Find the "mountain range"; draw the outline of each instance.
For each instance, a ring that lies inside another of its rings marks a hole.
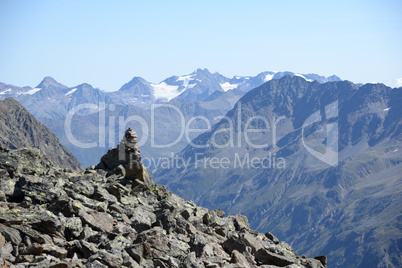
[[[332,81],[340,81],[341,79],[334,75],[327,78],[316,74],[296,74],[292,72],[263,72],[255,76],[235,76],[231,79],[217,73],[210,73],[208,69],[198,69],[189,75],[175,76],[170,77],[157,84],[153,84],[140,77],[135,77],[130,81],[122,86],[118,91],[112,92],[105,92],[94,88],[90,85],[85,83],[74,87],[68,87],[61,84],[51,77],[45,77],[35,88],[27,87],[21,87],[0,83],[0,98],[3,99],[9,97],[20,100],[25,105],[26,102],[33,111],[35,116],[50,118],[56,118],[64,113],[59,114],[61,107],[68,111],[77,104],[84,103],[106,102],[106,104],[127,105],[132,105],[150,109],[148,104],[155,103],[166,103],[176,98],[184,100],[194,100],[201,101],[206,99],[216,92],[226,92],[232,90],[246,92],[272,79],[278,79],[290,74],[294,74],[304,78],[308,81],[317,81],[321,83]],[[41,107],[48,112],[46,114],[35,110],[34,101],[41,103],[46,103],[48,107]],[[62,106],[52,113],[57,105]]]
[[[401,227],[402,211],[402,143],[402,90],[389,88],[381,84],[368,84],[359,86],[347,81],[330,82],[322,84],[308,81],[295,75],[270,81],[244,95],[226,117],[191,142],[195,145],[189,145],[177,155],[178,164],[160,168],[154,176],[155,180],[187,199],[192,200],[211,209],[219,207],[232,214],[241,213],[249,217],[252,227],[261,230],[268,226],[277,236],[290,242],[292,246],[304,253],[317,252],[338,260],[330,267],[398,267],[402,265],[402,236]]]
[[[188,138],[181,134],[182,130],[176,127],[183,121],[187,122],[195,117],[205,117],[210,124],[216,123],[215,118],[225,115],[246,92],[272,79],[278,79],[293,72],[263,72],[254,77],[250,76],[235,76],[231,78],[224,77],[218,73],[211,73],[206,69],[198,69],[189,75],[175,76],[170,77],[157,84],[151,83],[140,77],[135,77],[115,92],[104,92],[85,83],[71,88],[61,84],[51,77],[45,77],[35,88],[27,87],[21,87],[0,83],[0,99],[11,97],[17,100],[25,107],[39,120],[55,133],[60,140],[79,160],[83,166],[89,166],[95,162],[105,153],[107,149],[116,145],[118,141],[117,137],[121,135],[127,125],[135,128],[142,138],[146,134],[148,138],[142,148],[144,154],[155,159],[162,157],[168,157],[184,148],[190,140],[196,137],[199,133],[191,133]],[[313,74],[296,74],[307,80],[315,80],[321,82],[341,80],[337,76],[326,77]],[[192,120],[192,128],[205,128],[205,120]],[[151,137],[157,145],[174,144],[166,148],[154,148],[151,143]],[[66,128],[66,123],[69,115],[72,123]],[[151,135],[152,126],[156,135]],[[132,115],[136,115],[138,120],[133,119]],[[90,143],[96,143],[96,146],[89,146]],[[77,111],[72,114],[74,106]],[[149,160],[150,167],[154,161]],[[147,133],[143,134],[143,127]],[[71,135],[67,135],[71,129]]]
[[[22,88],[0,83],[0,98],[14,97],[59,137],[61,143],[73,152],[84,167],[93,164],[111,147],[116,146],[125,129],[131,126],[138,134],[141,145],[143,162],[151,168],[153,179],[188,200],[192,200],[210,209],[221,208],[232,215],[240,213],[247,215],[252,228],[262,231],[268,229],[281,239],[289,242],[298,251],[304,254],[320,254],[329,256],[331,267],[401,267],[402,236],[401,183],[402,158],[401,153],[402,125],[401,88],[392,88],[379,84],[354,84],[334,76],[326,78],[318,75],[283,72],[264,72],[254,77],[240,76],[228,78],[204,69],[199,69],[189,75],[173,76],[155,85],[137,76],[114,92],[105,92],[86,84],[73,87],[64,86],[48,76],[35,88]],[[183,135],[183,124],[186,129],[199,130]]]

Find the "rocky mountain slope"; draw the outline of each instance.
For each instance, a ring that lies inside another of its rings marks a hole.
[[[130,176],[127,167],[131,164],[141,165],[141,159],[135,146],[127,146],[126,140],[121,143],[126,152],[135,153],[134,162],[113,158],[113,149],[103,157],[96,170],[91,168],[79,173],[67,172],[57,168],[47,159],[41,157],[38,150],[25,148],[16,150],[0,149],[0,266],[5,267],[211,267],[299,267],[321,268],[327,257],[321,256],[312,259],[300,256],[287,244],[278,240],[270,233],[262,234],[250,229],[246,217],[239,215],[225,217],[222,210],[209,210],[184,200],[142,176]],[[113,163],[123,163],[115,168]],[[134,135],[127,135],[134,140]]]
[[[270,229],[280,238],[290,242],[293,247],[303,253],[316,252],[332,258],[331,267],[398,267],[402,265],[401,199],[402,193],[402,89],[392,89],[381,84],[367,84],[359,87],[347,81],[325,83],[309,82],[297,76],[287,76],[278,80],[273,80],[247,93],[226,116],[209,131],[198,136],[193,142],[196,146],[188,146],[176,156],[180,163],[159,170],[153,178],[187,200],[192,200],[211,209],[219,207],[231,214],[244,213],[249,219],[252,227],[258,230]]]
[[[40,149],[46,157],[50,158],[57,167],[64,168],[69,168],[77,171],[81,168],[80,164],[70,151],[60,144],[59,140],[48,128],[38,121],[17,101],[11,98],[8,98],[0,102],[0,146],[4,148],[16,149],[18,148],[31,147]]]

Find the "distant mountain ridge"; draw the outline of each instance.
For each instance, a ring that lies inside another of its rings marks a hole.
[[[180,133],[180,129],[176,128],[183,118],[188,121],[195,116],[204,116],[209,122],[215,123],[214,118],[225,115],[242,96],[250,90],[272,79],[278,79],[293,72],[263,72],[255,76],[236,76],[229,78],[217,73],[212,73],[207,69],[199,69],[187,75],[172,76],[159,83],[151,83],[140,77],[135,77],[130,81],[124,84],[118,91],[106,92],[85,83],[70,88],[49,77],[45,77],[35,88],[27,87],[19,87],[0,83],[0,99],[11,97],[17,100],[58,136],[60,140],[80,161],[82,165],[87,166],[94,162],[105,153],[106,148],[115,146],[116,141],[111,133],[119,131],[118,120],[111,124],[117,126],[109,126],[109,119],[102,122],[102,118],[117,118],[130,119],[132,115],[140,116],[149,127],[154,123],[157,133],[162,131],[163,135],[155,135],[156,144],[165,144],[175,140]],[[75,144],[67,137],[65,124],[67,115],[73,115],[71,128],[78,141],[88,142],[98,142],[101,136],[106,133],[104,145],[96,148],[81,148]],[[185,147],[188,142],[184,137],[168,150],[154,150],[149,141],[142,147],[145,154],[157,157],[170,155],[179,151]],[[297,74],[305,79],[316,79],[321,82],[329,80],[341,80],[337,77],[330,77],[308,74],[303,75]],[[155,113],[156,120],[152,121],[151,104],[165,105],[171,108],[157,109]],[[202,121],[193,123],[192,127],[199,127]],[[133,123],[132,127],[142,127]]]
[[[210,73],[208,69],[198,69],[191,74],[179,76],[172,76],[164,80],[158,84],[154,84],[147,81],[140,77],[136,77],[128,83],[122,86],[118,92],[114,92],[113,95],[118,97],[120,92],[130,89],[136,98],[131,100],[134,104],[140,101],[147,103],[158,101],[166,102],[176,98],[195,100],[202,100],[210,96],[217,91],[239,90],[243,92],[246,92],[272,79],[278,79],[286,75],[296,73],[290,72],[265,72],[261,73],[256,76],[235,76],[231,78],[226,77],[218,73]],[[315,80],[321,83],[332,81],[340,81],[341,79],[336,76],[326,77],[313,74],[296,74],[308,80]]]
[[[210,73],[208,69],[198,69],[191,74],[179,76],[172,76],[157,84],[151,83],[140,77],[135,77],[130,81],[123,85],[118,91],[110,92],[105,92],[94,88],[90,85],[85,83],[74,87],[68,87],[58,82],[54,78],[47,76],[35,88],[25,87],[21,87],[0,83],[0,99],[4,99],[8,97],[12,97],[24,103],[29,101],[26,99],[33,95],[36,102],[51,102],[55,99],[59,100],[57,104],[67,107],[71,107],[76,103],[81,103],[85,102],[94,103],[91,100],[99,98],[100,101],[105,101],[106,96],[111,97],[105,102],[123,105],[133,105],[145,108],[152,103],[163,103],[168,102],[175,98],[190,100],[203,100],[207,98],[217,91],[225,92],[231,90],[237,90],[240,92],[246,92],[272,79],[279,79],[286,75],[292,74],[297,75],[309,81],[317,81],[321,83],[332,81],[340,81],[341,79],[335,75],[328,77],[321,76],[316,74],[299,74],[291,72],[263,72],[255,76],[235,76],[231,78],[226,77],[217,73]],[[41,113],[40,117],[44,116],[48,117],[57,116],[57,114],[48,113],[47,115]],[[82,90],[87,90],[86,96],[82,96]]]

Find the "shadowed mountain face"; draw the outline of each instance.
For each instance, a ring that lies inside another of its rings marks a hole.
[[[303,253],[318,252],[338,261],[330,267],[397,267],[402,265],[401,253],[402,241],[401,223],[402,215],[402,143],[402,89],[392,89],[381,84],[367,84],[359,87],[347,81],[325,83],[309,82],[297,76],[287,76],[278,80],[273,80],[247,93],[221,121],[212,127],[212,131],[201,134],[177,156],[178,162],[167,168],[160,168],[154,178],[157,182],[167,185],[169,189],[187,199],[195,201],[209,208],[222,208],[231,214],[242,213],[248,216],[253,227],[261,231],[268,229],[281,238],[291,242],[294,247]]]
[[[60,143],[58,139],[50,130],[37,120],[17,101],[11,98],[8,98],[0,102],[0,146],[6,148],[14,149],[26,147],[30,147],[37,148],[43,151],[45,156],[52,160],[56,166],[63,168],[69,168],[73,170],[79,170],[81,167],[77,159],[62,145]]]

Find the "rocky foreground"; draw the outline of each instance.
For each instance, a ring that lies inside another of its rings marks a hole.
[[[88,169],[79,173],[57,168],[46,158],[41,157],[38,149],[20,149],[16,150],[0,149],[0,267],[194,267],[307,267],[314,268],[323,267],[327,259],[323,256],[312,259],[297,255],[287,243],[278,241],[271,233],[262,234],[250,229],[246,217],[240,215],[225,217],[221,210],[208,211],[171,193],[162,185],[134,182],[120,174],[111,173],[101,169]]]

